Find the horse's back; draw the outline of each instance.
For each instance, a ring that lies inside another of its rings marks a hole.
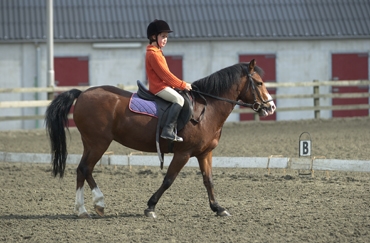
[[[99,95],[103,96],[107,98],[113,96],[113,97],[117,96],[129,98],[132,94],[132,92],[127,91],[114,86],[106,85],[101,85],[103,86],[99,86],[91,87],[83,92],[82,95],[86,96],[91,95]]]
[[[118,88],[113,86],[98,86],[96,87],[92,87],[81,93],[76,102],[73,113],[75,123],[78,128],[85,126],[89,123],[95,123],[105,127],[108,123],[113,121],[115,114],[114,110],[121,109],[116,106],[126,107],[128,103],[132,94],[132,93]]]

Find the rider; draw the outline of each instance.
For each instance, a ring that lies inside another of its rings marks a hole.
[[[174,88],[182,90],[192,90],[191,84],[181,80],[171,73],[169,69],[165,58],[161,49],[167,44],[168,34],[172,31],[169,26],[165,21],[156,19],[147,26],[147,37],[149,40],[149,44],[146,49],[146,58],[145,62],[146,66],[146,72],[149,83],[149,89],[153,94],[167,101],[172,102],[166,122],[166,124],[162,131],[161,136],[162,138],[171,140],[177,142],[181,142],[183,141],[182,137],[179,137],[174,131],[177,126],[177,119],[184,104],[184,99]]]

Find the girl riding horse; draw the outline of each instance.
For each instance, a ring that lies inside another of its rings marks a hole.
[[[146,66],[146,72],[149,83],[149,91],[161,98],[165,100],[173,103],[169,109],[169,114],[166,121],[166,125],[163,129],[161,135],[162,138],[171,140],[177,142],[182,142],[183,138],[178,136],[174,131],[176,127],[177,119],[184,104],[184,98],[176,91],[172,88],[176,88],[182,90],[192,90],[191,84],[184,82],[171,73],[169,69],[162,51],[162,49],[167,43],[169,33],[173,32],[165,21],[161,20],[155,20],[149,24],[147,28],[147,38],[150,40],[146,50],[146,58],[145,62]]]

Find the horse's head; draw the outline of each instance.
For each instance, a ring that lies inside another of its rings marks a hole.
[[[240,100],[246,103],[253,104],[252,109],[257,112],[261,116],[265,116],[272,115],[276,109],[276,106],[272,99],[272,98],[267,89],[261,77],[262,73],[262,70],[256,66],[256,62],[254,58],[247,66],[246,71],[246,81],[244,86],[240,94]]]

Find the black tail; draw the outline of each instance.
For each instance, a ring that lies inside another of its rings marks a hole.
[[[72,105],[74,101],[81,93],[81,91],[76,89],[72,89],[57,96],[51,103],[46,110],[45,119],[46,128],[49,135],[51,146],[51,151],[53,170],[53,174],[55,178],[59,172],[60,177],[64,177],[65,165],[66,165],[67,153],[66,139],[65,128],[68,129],[68,114]]]

